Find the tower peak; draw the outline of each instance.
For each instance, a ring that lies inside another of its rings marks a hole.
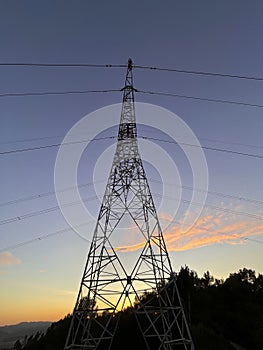
[[[128,61],[128,69],[131,70],[132,70],[133,66],[133,62],[131,58],[129,58]]]

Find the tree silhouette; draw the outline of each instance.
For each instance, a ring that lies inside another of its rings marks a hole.
[[[178,273],[174,273],[166,284],[161,285],[159,289],[172,294],[175,280],[191,327],[196,350],[233,350],[239,347],[249,350],[256,350],[263,349],[263,274],[256,275],[254,270],[244,268],[235,273],[231,273],[225,281],[216,279],[207,270],[200,279],[196,273],[184,265]],[[134,306],[118,313],[118,317],[114,318],[118,324],[118,329],[112,345],[112,350],[146,349],[134,312],[144,304],[152,307],[159,306],[155,290],[142,294],[134,303]],[[27,338],[24,345],[17,341],[14,350],[63,350],[70,322],[71,316],[67,315],[64,319],[52,324],[45,334],[36,334]],[[84,309],[91,306],[84,297],[79,303],[78,307]],[[107,320],[108,314],[96,315],[101,318],[101,323]],[[143,316],[139,321],[143,322]]]

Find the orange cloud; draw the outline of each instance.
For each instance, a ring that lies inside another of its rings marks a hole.
[[[186,232],[182,233],[180,227],[180,223],[171,225],[164,233],[164,237],[168,251],[182,251],[220,243],[235,244],[242,244],[248,236],[263,235],[263,224],[251,220],[245,221],[228,222],[227,218],[220,214],[215,217],[209,214],[199,218],[194,226]],[[142,241],[132,245],[121,245],[115,249],[124,252],[135,251],[144,247],[146,241]],[[160,219],[167,220],[172,223],[171,217],[165,214],[161,214]]]
[[[145,241],[143,242],[139,242],[141,243],[131,245],[119,246],[114,249],[116,251],[126,252],[135,251],[141,249],[145,246]]]
[[[263,235],[263,224],[250,221],[240,221],[233,223],[226,224],[219,220],[219,218],[215,218],[215,221],[210,215],[198,220],[195,226],[182,235],[179,227],[172,227],[164,233],[166,244],[170,251],[180,251],[197,248],[209,245],[221,243],[235,244],[239,244],[243,243],[245,238],[253,235]]]
[[[16,257],[10,252],[7,251],[7,252],[0,253],[0,266],[12,265],[16,265],[21,264],[21,260]]]

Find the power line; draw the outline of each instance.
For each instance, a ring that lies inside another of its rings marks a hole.
[[[36,194],[29,196],[16,199],[0,203],[0,207],[2,207],[20,203],[21,202],[26,202],[32,200],[50,196],[57,194],[55,193],[60,193],[65,192],[70,190],[79,189],[85,187],[90,186],[96,183],[96,184],[104,182],[105,181],[95,181],[93,182],[92,182],[77,186],[78,187],[70,187],[55,191],[51,191],[38,194]]]
[[[199,137],[198,139],[200,140],[204,140],[205,141],[218,143],[231,145],[236,146],[240,146],[253,148],[262,149],[263,147],[263,146],[247,144],[247,143],[234,142],[224,141],[216,139],[204,138]]]
[[[39,137],[24,139],[13,140],[5,141],[0,141],[0,145],[9,144],[21,143],[28,142],[44,140],[49,139],[62,138],[62,140],[65,136],[65,134],[61,135],[51,136],[47,136]],[[211,142],[224,144],[236,146],[240,146],[252,148],[261,149],[263,148],[263,146],[248,144],[241,143],[239,142],[233,142],[207,138],[198,137],[199,141],[200,140]],[[156,131],[154,130],[147,130],[147,134],[148,132],[152,133],[156,133]],[[74,136],[79,136],[84,134],[84,132],[82,133],[77,134]],[[138,134],[138,138],[142,137],[143,135]]]
[[[158,138],[151,137],[141,136],[142,139],[159,141],[162,142],[174,144],[179,145],[184,145],[192,147],[196,147],[201,148],[212,151],[227,153],[250,157],[262,159],[263,155],[250,153],[241,152],[228,149],[224,149],[212,147],[195,145],[187,143],[173,141],[171,140],[166,140]],[[91,139],[87,139],[78,141],[74,141],[65,143],[62,143],[47,145],[33,147],[17,149],[13,150],[2,151],[1,150],[0,155],[4,155],[24,152],[44,149],[70,145],[96,141],[111,139],[115,139],[117,137],[115,136],[107,136],[109,137],[104,137]]]
[[[228,74],[213,72],[201,71],[189,70],[173,68],[164,68],[160,67],[148,66],[135,65],[134,68],[149,70],[159,71],[163,71],[179,73],[195,75],[208,76],[216,77],[231,78],[249,80],[263,81],[262,77],[251,76],[243,75],[232,74]]]
[[[64,135],[50,136],[38,137],[26,139],[22,139],[6,141],[1,141],[0,144],[2,145],[6,144],[10,144],[19,143],[36,141],[49,139],[60,138],[64,138],[65,134]]]
[[[6,251],[12,250],[35,242],[38,241],[40,241],[44,239],[49,238],[56,235],[65,233],[71,231],[76,232],[72,229],[74,228],[69,228],[61,230],[46,234],[39,235],[38,237],[28,240],[14,244],[7,246],[3,248],[0,248],[0,253]],[[92,223],[91,221],[80,225],[75,226],[75,228],[76,228],[89,225]],[[79,235],[79,237],[84,239],[83,237]],[[87,240],[86,238],[85,240]]]
[[[67,228],[69,229],[65,229],[46,234],[39,235],[38,237],[28,240],[14,244],[4,247],[5,248],[0,248],[0,253],[5,251],[9,251],[35,242],[40,241],[44,239],[52,237],[56,235],[65,233],[74,230],[71,228]],[[219,232],[221,231],[209,229],[203,226],[198,225],[195,227],[211,232]],[[244,240],[247,240],[262,244],[263,244],[263,241],[257,240],[251,238],[245,237]],[[88,222],[81,225],[77,225],[76,228],[79,227],[89,225],[93,222]],[[181,224],[180,222],[174,220],[170,222],[173,223]],[[83,237],[79,236],[80,237],[84,239]],[[166,219],[166,220],[170,221],[167,219]]]
[[[13,150],[3,151],[0,152],[0,155],[4,155],[9,154],[18,153],[31,151],[44,149],[57,147],[64,146],[72,145],[77,144],[88,142],[101,141],[99,140],[113,139],[117,137],[115,136],[110,136],[108,137],[103,137],[91,139],[87,139],[78,141],[74,141],[70,142],[60,143],[48,145],[39,146],[26,148],[17,149]]]
[[[29,196],[16,199],[0,203],[0,207],[2,207],[20,203],[20,202],[24,202],[37,199],[46,197],[54,195],[57,193],[60,193],[76,189],[78,188],[78,189],[82,188],[96,184],[105,182],[107,180],[101,180],[99,181],[95,181],[84,184],[78,185],[76,188],[75,186],[62,189],[55,192],[56,191],[51,191],[45,192],[38,194],[34,194]],[[241,201],[249,202],[250,203],[259,205],[263,205],[263,201],[261,201],[241,196],[236,196],[224,193],[213,191],[196,188],[190,187],[192,186],[188,186],[180,185],[182,186],[177,186],[178,187],[193,191],[206,193],[225,198],[231,199],[235,199]],[[158,183],[163,184],[163,182],[159,180],[149,178],[149,181],[153,183]],[[166,182],[165,185],[171,186],[175,186],[177,185],[169,183]]]
[[[210,194],[224,198],[240,200],[241,201],[245,201],[250,203],[259,205],[263,205],[263,201],[252,199],[246,197],[240,196],[236,196],[224,193],[213,191],[196,188],[190,187],[192,186],[188,186],[180,185],[182,186],[178,186],[178,187],[193,191],[206,193]],[[149,179],[150,182],[158,183],[163,184],[163,182],[159,180],[155,179]],[[167,183],[165,183],[165,185],[172,186],[176,186],[175,184]]]
[[[233,209],[224,208],[216,206],[209,204],[205,204],[205,207],[211,208],[217,210],[225,212],[239,215],[244,216],[258,220],[263,220],[263,216],[258,215],[240,211],[232,210]],[[191,201],[191,200],[180,199],[180,202],[189,204],[190,203],[197,206],[202,206],[203,204]],[[168,196],[161,195],[157,193],[153,194],[157,197],[163,197],[171,200],[175,200],[177,198],[175,198]]]
[[[217,143],[225,144],[235,146],[239,146],[252,148],[263,149],[263,144],[262,146],[249,144],[245,143],[246,144],[239,142],[225,141],[217,139],[212,139],[208,138],[198,137],[198,140],[200,140]],[[147,133],[156,134],[156,130],[149,130],[147,129],[143,131],[145,132],[146,131]],[[141,136],[140,130],[138,130],[138,138],[139,138],[145,135],[142,134]],[[15,141],[13,142],[9,142],[10,143],[15,143]],[[8,143],[8,142],[4,142],[4,143]],[[0,143],[1,145],[1,141]]]
[[[143,136],[141,137],[142,139],[153,140],[168,143],[180,145],[185,145],[187,146],[201,148],[212,151],[228,153],[234,154],[251,157],[263,159],[263,155],[249,153],[234,151],[235,150],[216,148],[212,147],[195,145],[187,143],[173,141],[171,140],[165,140],[157,138],[151,137],[145,137]]]
[[[31,63],[24,63],[14,62],[8,63],[2,62],[1,64],[0,62],[0,67],[9,67],[7,66],[14,67],[14,66],[21,67],[42,67],[53,68],[51,67],[57,68],[61,67],[62,68],[72,68],[76,67],[91,68],[126,68],[128,64],[100,64],[80,63]]]
[[[263,244],[263,241],[261,240],[252,239],[247,237],[245,237],[244,240],[247,240],[258,243]]]
[[[229,104],[243,106],[252,107],[263,108],[263,105],[259,104],[255,104],[237,101],[228,100],[220,99],[206,98],[193,96],[176,94],[172,93],[161,92],[153,91],[137,90],[138,93],[153,95],[161,96],[172,97],[187,99],[191,99],[193,100],[211,102],[225,104]]]
[[[128,64],[103,64],[81,63],[45,63],[41,62],[37,63],[31,62],[23,62],[25,63],[17,62],[1,62],[0,67],[31,67],[54,68],[126,68]],[[133,68],[138,69],[148,70],[155,71],[162,71],[180,73],[185,74],[207,76],[218,77],[240,79],[247,80],[251,80],[262,81],[263,79],[262,77],[251,76],[247,75],[229,74],[216,72],[202,71],[184,69],[163,67],[151,66],[138,65],[134,65]]]
[[[65,188],[55,192],[56,191],[51,191],[33,195],[16,199],[0,203],[0,207],[8,206],[22,202],[24,202],[41,198],[54,195],[57,193],[60,193],[68,191],[74,189],[90,186],[96,183],[102,183],[106,181],[102,180],[99,181],[82,184],[77,187],[71,187]],[[244,197],[240,196],[236,196],[224,193],[195,188],[188,186],[180,185],[182,186],[178,186],[178,187],[193,191],[206,193],[225,198],[231,199],[235,199],[241,201],[245,201],[250,203],[259,205],[263,205],[263,201],[261,201]],[[163,184],[163,182],[159,180],[155,179],[149,179],[150,182]],[[175,184],[167,183],[165,183],[165,185],[172,186],[176,186]]]
[[[217,103],[224,104],[230,104],[234,105],[250,107],[263,108],[263,105],[230,100],[209,98],[193,96],[162,92],[141,90],[136,89],[137,94],[138,93],[151,95],[171,97],[201,101]],[[4,93],[0,94],[0,98],[9,97],[19,97],[38,96],[59,95],[78,94],[101,93],[121,92],[123,89],[109,89],[107,90],[83,90],[61,91],[52,91],[34,92],[8,93]]]
[[[201,101],[211,102],[225,104],[229,104],[242,106],[251,107],[263,108],[263,105],[243,102],[230,100],[218,99],[208,98],[193,96],[170,93],[154,91],[148,91],[135,89],[137,93],[153,95],[171,97]],[[78,94],[101,93],[121,92],[123,89],[109,89],[107,90],[83,90],[61,91],[52,91],[34,92],[8,93],[4,93],[0,94],[0,98],[9,97],[17,97],[38,96],[59,95]]]
[[[61,95],[76,94],[80,94],[99,93],[105,93],[118,92],[122,91],[119,89],[108,89],[106,90],[83,90],[63,91],[51,91],[35,92],[31,92],[11,93],[4,93],[0,94],[0,98],[7,97],[19,97],[34,96],[38,96],[57,95]]]
[[[61,206],[57,205],[57,206],[52,207],[37,211],[31,212],[26,214],[13,217],[6,219],[0,221],[0,226],[8,224],[26,219],[44,214],[46,214],[57,210],[63,207],[63,208],[81,204],[82,202],[84,203],[97,199],[97,196],[94,196],[92,197],[78,201],[68,203]]]
[[[32,239],[7,246],[3,248],[0,248],[0,252],[2,252],[12,250],[34,242],[39,241],[46,238],[63,233],[68,232],[72,230],[72,228],[68,228],[70,229],[66,229],[54,232],[48,234],[44,234]]]
[[[0,226],[20,221],[26,219],[55,211],[61,208],[58,204],[57,206],[52,207],[41,210],[28,213],[23,215],[17,216],[0,221]],[[263,217],[258,215],[233,210],[212,205],[207,205],[206,203],[206,207],[208,207],[221,211],[249,217],[258,220],[263,220]],[[97,199],[97,195],[89,198],[78,201],[68,203],[63,205],[62,206],[63,207],[68,207],[81,204],[82,202],[84,203]],[[183,203],[191,203],[198,206],[202,205],[204,205],[199,203],[190,201],[190,200],[181,199],[179,200]],[[171,200],[175,200],[176,198],[171,197],[162,195],[157,193],[153,193],[157,197],[163,197]]]

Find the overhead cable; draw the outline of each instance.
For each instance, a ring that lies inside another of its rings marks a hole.
[[[180,145],[185,145],[185,146],[201,148],[212,151],[227,153],[233,154],[255,158],[263,159],[263,155],[260,154],[248,153],[236,151],[229,149],[225,149],[206,146],[201,146],[188,143],[181,142],[177,142],[173,140],[166,140],[158,138],[142,136],[140,136],[140,138],[148,140],[152,140],[162,142]],[[109,137],[105,137],[90,139],[88,139],[77,141],[68,142],[55,144],[32,147],[16,149],[3,151],[0,151],[0,155],[6,155],[11,154],[31,151],[44,149],[71,145],[83,143],[109,139],[113,139],[118,138],[115,136],[107,136]]]
[[[2,207],[20,203],[20,202],[24,202],[50,196],[54,195],[57,193],[61,193],[72,190],[78,189],[96,184],[104,182],[104,181],[99,180],[101,181],[96,181],[76,186],[74,186],[66,188],[59,190],[46,192],[38,194],[31,195],[26,197],[23,197],[8,201],[0,203],[0,207]]]
[[[159,96],[172,97],[184,99],[189,99],[198,101],[213,102],[213,103],[228,104],[242,106],[259,108],[263,108],[263,104],[258,104],[238,101],[221,99],[208,98],[188,95],[184,95],[172,93],[156,91],[151,91],[135,89],[137,90],[134,90],[138,93]],[[61,91],[50,91],[34,92],[30,92],[0,93],[0,98],[11,97],[19,97],[40,96],[44,96],[78,94],[108,93],[117,92],[121,92],[123,89],[108,89],[106,90],[83,90]]]
[[[36,237],[29,240],[24,241],[17,243],[4,247],[0,248],[0,253],[22,247],[23,246],[48,238],[52,237],[56,235],[61,234],[72,231],[75,232],[73,229],[74,228],[69,227],[71,228],[64,229],[46,234],[43,234],[39,235]],[[75,226],[75,228],[76,228],[89,225],[93,222],[91,221],[80,225]],[[79,235],[77,235],[81,238],[86,240],[87,241],[85,238]]]
[[[53,68],[51,67],[57,68],[61,67],[62,68],[68,68],[72,67],[72,68],[76,67],[91,68],[126,68],[128,64],[102,64],[82,63],[45,63],[41,62],[37,63],[29,62],[8,62],[0,62],[0,67],[8,67],[8,66],[12,67],[16,66],[17,67],[42,67]]]
[[[160,67],[148,66],[134,65],[134,68],[149,70],[159,71],[163,71],[179,73],[195,75],[208,76],[216,77],[231,78],[249,80],[263,81],[263,77],[249,76],[247,75],[229,74],[215,72],[201,71],[183,69],[171,68],[164,68]]]
[[[199,97],[187,95],[183,95],[171,93],[154,91],[137,90],[138,93],[153,95],[160,96],[172,97],[186,99],[201,101],[211,102],[223,104],[229,104],[243,106],[252,107],[263,108],[263,105],[261,104],[248,103],[244,102],[230,100],[209,98]]]
[[[0,151],[0,155],[4,155],[9,154],[18,153],[30,151],[39,150],[44,149],[71,145],[97,141],[116,138],[116,136],[111,136],[107,137],[103,137],[91,139],[87,139],[78,141],[67,142],[54,144],[48,145],[39,146],[24,148],[17,149],[4,151]]]
[[[74,202],[70,202],[66,204],[54,206],[55,207],[45,208],[45,209],[32,212],[26,214],[20,215],[6,219],[0,221],[0,226],[16,222],[33,217],[48,213],[53,212],[63,207],[69,207],[82,204],[83,203],[84,203],[97,199],[97,195],[86,199],[80,200]]]
[[[1,93],[0,96],[1,98],[6,97],[17,97],[36,96],[56,95],[81,94],[98,93],[104,93],[119,92],[122,90],[118,89],[108,89],[106,90],[82,90],[62,91],[51,91],[35,92],[7,93]]]
[[[226,208],[219,207],[211,204],[205,204],[205,207],[211,208],[217,210],[233,214],[244,216],[258,220],[263,220],[263,216],[258,215],[245,212],[241,211],[238,211]],[[180,199],[180,202],[188,204],[190,203],[190,204],[198,206],[203,206],[203,204],[202,203],[194,202],[190,200]],[[176,198],[159,194],[154,193],[153,195],[161,198],[163,197],[171,200],[175,200]]]
[[[149,181],[155,183],[159,183],[164,185],[173,186],[181,188],[192,191],[205,193],[213,195],[220,197],[229,199],[233,199],[241,201],[245,201],[256,205],[263,205],[263,201],[258,200],[245,197],[241,196],[236,196],[220,192],[202,189],[201,189],[194,187],[182,185],[178,186],[174,185],[176,184],[166,183],[168,182],[163,183],[162,181],[155,179],[151,179],[150,177]]]
[[[46,197],[55,195],[56,193],[60,193],[72,190],[74,190],[101,183],[105,183],[107,180],[98,180],[100,181],[95,181],[84,184],[81,184],[77,186],[74,186],[55,191],[50,191],[19,198],[4,202],[0,203],[0,207],[2,207],[29,201],[39,199]],[[233,199],[241,201],[249,202],[249,203],[262,206],[263,205],[263,201],[261,201],[241,196],[237,196],[219,192],[208,190],[201,189],[183,185],[177,186],[175,184],[164,182],[156,179],[148,178],[149,182],[155,183],[159,183],[164,185],[182,188],[187,190],[206,193],[216,196],[229,199]]]
[[[58,205],[53,207],[47,208],[42,210],[36,211],[6,219],[0,221],[0,226],[16,222],[33,217],[48,213],[53,212],[61,208],[62,207],[69,207],[77,205],[91,201],[97,199],[97,195],[89,198],[73,202],[70,202],[61,206]],[[206,207],[221,211],[235,214],[244,216],[258,220],[263,220],[263,216],[258,215],[239,211],[231,210],[233,209],[224,208],[208,204],[206,204]],[[203,204],[184,199],[180,199],[180,202],[189,204],[190,203],[197,206],[202,206]],[[172,200],[176,200],[176,198],[171,197],[162,195],[157,193],[154,193],[153,195],[161,198],[163,197]]]
[[[39,62],[40,63],[34,62],[0,62],[0,67],[25,67],[60,68],[126,68],[128,64],[104,64],[82,63],[55,63],[49,62],[51,63]],[[163,67],[154,66],[136,65],[136,64],[132,66],[135,69],[139,69],[155,71],[162,71],[178,73],[194,75],[205,76],[217,77],[239,79],[248,80],[263,81],[263,78],[261,77],[246,75],[221,73],[219,72],[204,71],[194,70],[175,68]]]
[[[257,154],[248,153],[236,151],[228,149],[224,149],[212,147],[195,145],[187,143],[182,142],[178,142],[171,140],[167,140],[151,137],[143,137],[143,136],[141,137],[142,139],[153,140],[168,143],[176,144],[179,145],[183,145],[192,147],[201,148],[212,151],[228,153],[234,154],[251,157],[263,159],[263,155]]]

